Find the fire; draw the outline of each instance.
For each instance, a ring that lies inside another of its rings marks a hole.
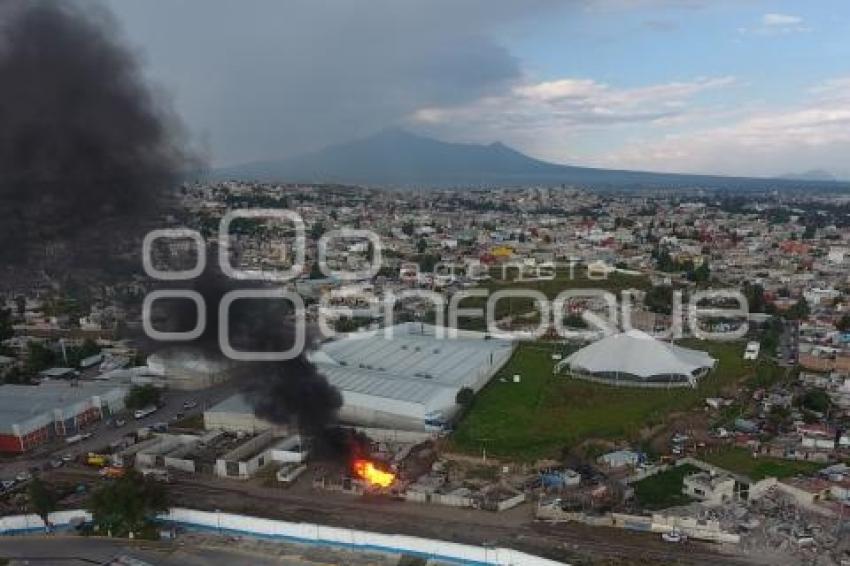
[[[373,462],[363,459],[356,459],[353,464],[353,468],[357,476],[373,485],[384,487],[389,487],[395,479],[395,474],[378,468]]]

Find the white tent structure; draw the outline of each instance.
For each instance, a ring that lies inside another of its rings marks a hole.
[[[641,331],[632,330],[606,337],[587,346],[567,357],[556,365],[555,371],[559,373],[565,366],[573,377],[615,385],[643,387],[661,387],[696,386],[697,382],[716,366],[717,360],[702,351],[688,349],[656,339]]]

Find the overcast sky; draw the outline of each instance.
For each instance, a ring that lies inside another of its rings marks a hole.
[[[449,141],[503,142],[536,157],[562,163],[651,170],[770,176],[819,168],[850,179],[850,3],[845,0],[792,1],[766,0],[256,0],[108,0],[130,43],[142,54],[147,73],[173,102],[197,143],[215,166],[288,156],[398,125]]]

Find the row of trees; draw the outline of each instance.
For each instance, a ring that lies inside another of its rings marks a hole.
[[[81,361],[100,352],[100,347],[92,340],[86,340],[80,347],[67,347],[63,356],[61,349],[49,347],[39,342],[31,341],[27,344],[26,360],[22,367],[15,367],[4,376],[4,383],[24,383],[29,382],[31,378],[40,372],[51,367],[64,366],[74,368],[79,367]],[[5,335],[2,311],[0,311],[0,341],[11,336],[11,334]],[[0,349],[0,355],[11,353]]]

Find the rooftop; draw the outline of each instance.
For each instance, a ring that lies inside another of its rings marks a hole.
[[[65,409],[74,405],[88,400],[95,396],[100,396],[114,391],[117,392],[123,390],[111,384],[80,382],[75,387],[63,382],[49,382],[36,386],[7,384],[0,386],[0,431],[9,431],[12,425],[26,423],[56,409]]]

